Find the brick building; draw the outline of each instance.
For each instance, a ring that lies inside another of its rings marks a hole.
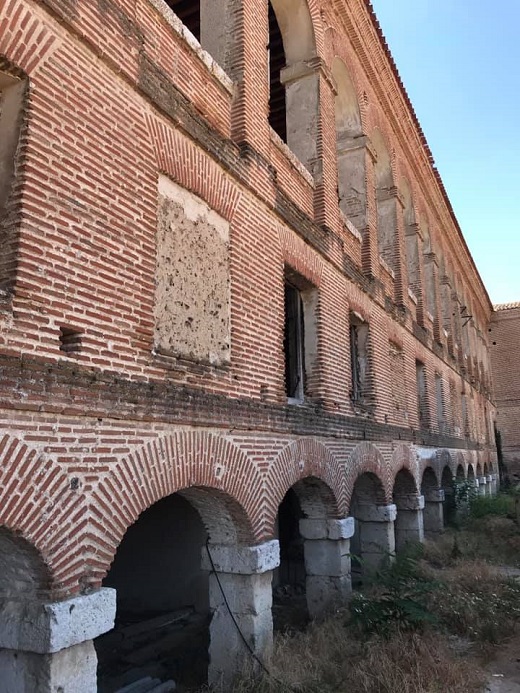
[[[494,395],[496,400],[496,423],[498,431],[504,469],[510,482],[516,483],[520,482],[520,434],[519,430],[520,416],[520,371],[518,367],[518,351],[520,343],[520,302],[495,305],[489,331],[490,348]]]
[[[350,551],[362,557],[356,576],[412,540],[443,529],[443,501],[454,476],[475,478],[483,490],[492,491],[497,477],[487,331],[492,307],[459,228],[429,150],[371,8],[365,0],[4,0],[0,5],[0,428],[0,678],[13,691],[94,691],[98,657],[100,690],[115,690],[113,671],[125,674],[125,662],[115,662],[110,644],[127,625],[187,609],[200,627],[203,654],[190,669],[213,682],[226,681],[247,655],[222,597],[221,585],[246,640],[262,656],[272,639],[272,595],[304,593],[311,617],[351,591]],[[158,674],[183,679],[183,670]]]

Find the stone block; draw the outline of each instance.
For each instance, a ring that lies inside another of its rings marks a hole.
[[[356,510],[356,519],[363,522],[382,523],[389,523],[395,521],[397,514],[397,508],[395,504],[386,505],[364,504],[359,504]]]
[[[116,590],[108,588],[103,588],[90,594],[78,596],[61,602],[51,603],[29,603],[20,608],[20,604],[7,601],[2,604],[0,611],[0,648],[44,654],[56,652],[95,638],[113,628],[116,609]]]
[[[246,575],[259,574],[270,571],[279,566],[280,562],[280,552],[278,540],[273,540],[254,546],[247,546],[209,545],[209,549],[216,571],[220,573],[242,574]],[[202,549],[202,568],[211,572],[212,566],[205,545]]]
[[[424,509],[425,499],[423,495],[411,494],[407,494],[396,496],[395,500],[398,512],[403,511],[416,511]]]
[[[328,611],[345,604],[348,600],[352,592],[351,578],[350,574],[340,577],[314,576],[308,576],[306,580],[306,596],[309,615],[312,618],[319,618],[325,615]]]
[[[304,545],[305,563],[306,571],[308,575],[322,576],[332,576],[339,577],[348,574],[350,570],[350,544],[349,540],[332,541],[330,540],[306,540]]]
[[[348,539],[354,535],[354,518],[348,517],[341,519],[323,519],[305,518],[300,520],[299,527],[302,538],[311,540],[324,539],[339,540],[344,539]]]
[[[268,572],[257,575],[247,575],[223,573],[217,575],[231,610],[236,614],[246,614],[257,615],[272,608],[272,573]],[[209,601],[212,608],[219,608],[225,604],[216,576],[213,574],[209,576]]]
[[[424,497],[425,503],[442,503],[445,501],[446,497],[445,491],[442,489],[427,489],[424,493]]]

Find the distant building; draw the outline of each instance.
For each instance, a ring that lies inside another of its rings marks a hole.
[[[489,331],[491,361],[492,367],[494,392],[496,401],[497,413],[496,420],[498,435],[498,441],[505,473],[509,481],[513,483],[520,483],[520,368],[519,364],[520,348],[520,303],[507,303],[496,305],[492,318]]]

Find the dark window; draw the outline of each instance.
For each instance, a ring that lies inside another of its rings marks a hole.
[[[284,337],[286,393],[288,398],[302,400],[304,393],[304,326],[302,298],[299,289],[286,282],[285,287],[285,333]]]
[[[285,88],[280,79],[280,72],[286,66],[286,61],[281,32],[271,3],[269,1],[269,74],[270,86],[269,109],[269,122],[272,128],[284,142],[287,142],[286,107],[286,97]]]
[[[419,422],[421,428],[428,426],[429,422],[428,412],[427,391],[426,371],[425,366],[422,362],[416,360],[416,376],[417,392],[418,412]]]
[[[369,333],[368,324],[352,312],[350,315],[350,343],[351,365],[351,399],[355,402],[362,402],[366,401],[368,393],[368,372],[369,368],[368,345],[368,341]]]
[[[313,285],[290,268],[286,268],[285,277],[285,317],[284,340],[285,366],[285,379],[286,393],[289,400],[303,401],[304,397],[312,397],[316,390],[318,381],[317,336],[318,291]]]
[[[166,0],[166,4],[171,8],[183,23],[200,43],[201,36],[200,0]]]

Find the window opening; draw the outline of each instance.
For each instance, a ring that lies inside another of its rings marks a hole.
[[[444,411],[443,388],[443,384],[441,375],[437,373],[435,376],[436,398],[437,414],[437,421],[440,431],[442,431],[444,426],[445,415]]]
[[[366,400],[367,392],[368,368],[368,324],[358,317],[355,313],[350,313],[350,344],[351,366],[351,398],[353,402],[362,402]]]
[[[285,340],[284,344],[285,358],[285,372],[286,394],[289,399],[302,400],[304,393],[304,327],[302,298],[299,290],[286,281],[285,288]]]
[[[269,42],[268,46],[269,56],[269,84],[270,88],[269,105],[269,123],[272,128],[286,144],[287,142],[286,101],[285,87],[281,81],[280,76],[281,70],[286,66],[286,59],[283,44],[282,36],[274,10],[270,1],[269,3],[268,13],[269,29]]]
[[[200,0],[166,0],[166,4],[174,11],[177,16],[199,42],[201,39],[201,28],[200,5]]]
[[[417,391],[418,413],[420,428],[424,427],[428,425],[428,412],[426,386],[426,370],[424,364],[417,360],[416,363],[416,375]]]

